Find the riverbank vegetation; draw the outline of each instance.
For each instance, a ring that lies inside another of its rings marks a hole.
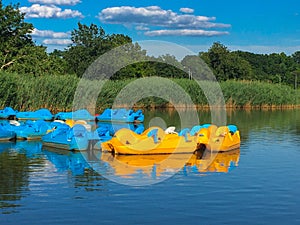
[[[206,74],[213,75],[220,84],[224,97],[227,106],[235,108],[248,107],[292,107],[299,105],[300,57],[300,51],[296,51],[291,56],[284,53],[261,54],[239,51],[231,51],[224,45],[220,43],[215,43],[205,52],[201,52],[195,56],[185,56],[181,61],[169,54],[156,57],[150,56],[137,43],[133,43],[131,38],[122,34],[107,34],[102,27],[94,24],[87,25],[78,23],[78,27],[71,32],[71,38],[72,44],[63,50],[55,50],[49,53],[45,47],[37,44],[32,40],[33,25],[25,21],[25,14],[20,12],[19,5],[5,5],[0,2],[0,107],[10,106],[20,110],[32,110],[43,107],[49,108],[53,111],[60,111],[71,110],[76,87],[89,65],[102,55],[115,48],[126,44],[126,51],[130,52],[132,58],[136,59],[140,62],[129,65],[116,72],[105,85],[98,98],[97,106],[99,110],[112,105],[119,91],[128,84],[138,78],[157,76],[170,79],[180,85],[190,96],[195,105],[202,107],[207,107],[207,100],[198,85],[192,78],[201,77],[208,85],[212,77]],[[165,100],[153,97],[149,97],[136,103],[138,107],[166,107],[170,105]],[[123,58],[118,56],[113,61],[126,62],[126,54]],[[103,76],[109,76],[102,70]]]
[[[35,110],[42,107],[47,108],[54,112],[61,111],[68,111],[72,109],[74,95],[80,78],[74,75],[60,75],[33,77],[35,76],[22,76],[18,74],[8,73],[1,72],[0,75],[0,109],[8,105],[18,110]],[[300,89],[296,90],[287,85],[281,84],[272,84],[260,81],[240,81],[228,80],[219,82],[222,90],[225,102],[227,107],[234,108],[265,107],[295,107],[300,104]],[[103,87],[98,97],[96,111],[100,112],[107,107],[111,107],[120,91],[127,85],[135,80],[129,79],[127,80],[108,80]],[[206,97],[197,83],[193,80],[172,78],[171,80],[180,85],[191,98],[194,104],[199,107],[207,107],[208,103]],[[152,107],[170,107],[167,101],[159,98],[149,97],[141,100],[134,106],[145,108]],[[205,81],[207,86],[210,86],[209,81]],[[174,101],[181,101],[175,98]],[[174,92],[173,96],[177,96]]]

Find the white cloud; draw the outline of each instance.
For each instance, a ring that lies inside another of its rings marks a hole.
[[[103,23],[118,24],[128,25],[130,24],[148,26],[159,26],[178,29],[188,29],[211,28],[227,28],[231,26],[228,24],[216,23],[210,22],[215,20],[217,18],[213,17],[190,15],[186,15],[188,14],[181,15],[177,13],[170,10],[164,10],[157,6],[143,7],[138,7],[123,6],[121,7],[114,7],[103,9],[99,14],[99,18]]]
[[[34,28],[33,32],[31,34],[32,36],[39,37],[57,38],[67,38],[71,35],[69,33],[61,32],[56,32],[49,30],[39,30],[35,28]]]
[[[27,14],[24,16],[27,18],[62,18],[64,19],[69,18],[73,18],[77,17],[81,18],[83,17],[82,13],[76,10],[67,9],[63,10],[60,8],[54,5],[47,5],[33,4],[32,6],[28,7],[20,7],[20,11]]]
[[[206,37],[213,36],[226,35],[230,33],[228,32],[214,31],[202,30],[198,30],[182,29],[178,29],[176,30],[158,30],[148,31],[144,33],[147,36],[208,36]]]
[[[81,0],[29,0],[29,2],[33,3],[37,3],[51,5],[75,5],[81,3]]]
[[[180,8],[180,12],[187,13],[194,13],[194,9],[188,8]]]
[[[67,45],[72,44],[72,41],[69,39],[44,39],[42,43],[46,45]]]
[[[135,29],[141,31],[146,31],[150,30],[150,28],[140,25],[138,26],[136,26]]]

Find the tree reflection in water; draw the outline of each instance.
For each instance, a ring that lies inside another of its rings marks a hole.
[[[30,160],[23,154],[19,154],[15,152],[5,151],[0,154],[0,183],[1,181],[0,190],[0,208],[2,209],[2,213],[10,213],[15,210],[7,210],[3,211],[4,209],[11,208],[9,209],[18,207],[17,201],[22,198],[22,190],[28,187],[29,179],[29,174]]]

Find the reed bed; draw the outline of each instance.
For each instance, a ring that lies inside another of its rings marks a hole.
[[[185,94],[190,97],[194,105],[201,106],[209,106],[206,96],[214,96],[214,92],[216,85],[220,85],[224,98],[227,107],[245,108],[248,107],[292,107],[300,105],[300,89],[294,90],[291,86],[255,81],[237,81],[231,80],[223,82],[219,84],[208,81],[204,81],[199,84],[193,80],[183,79],[171,79],[166,90],[166,85],[163,80],[158,82],[158,79],[149,79],[141,86],[137,85],[133,86],[135,95],[128,96],[128,98],[132,98],[137,100],[135,104],[136,107],[168,107],[175,104],[184,107],[188,107],[182,97],[182,91],[180,94],[180,86]],[[62,111],[68,111],[72,110],[74,97],[80,79],[73,75],[42,76],[37,77],[14,74],[0,73],[0,109],[9,106],[21,111],[30,110],[35,110],[41,108],[47,108],[53,112]],[[136,81],[132,79],[110,81],[104,82],[97,99],[96,111],[101,111],[115,103],[118,95],[122,94],[126,98],[126,91],[121,91],[127,86]],[[88,89],[93,90],[98,89],[97,82],[90,82],[85,85],[87,100],[91,94]],[[139,96],[145,89],[145,87],[153,87],[153,95],[141,99]],[[123,105],[119,103],[120,106],[126,106],[126,101]],[[167,101],[171,100],[172,104]],[[220,98],[220,96],[215,97]]]

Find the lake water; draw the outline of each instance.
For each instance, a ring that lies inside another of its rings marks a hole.
[[[179,169],[176,158],[163,168],[160,164],[165,158],[145,157],[142,162],[138,158],[114,157],[95,151],[83,154],[46,149],[42,149],[41,142],[0,143],[0,224],[143,224],[300,224],[300,150],[300,110],[276,111],[228,111],[227,122],[238,126],[241,134],[241,149],[228,153],[219,153],[207,166],[205,158],[199,159],[193,158]],[[154,111],[146,113],[145,126],[164,121],[166,126],[174,125],[179,126],[177,112]],[[200,111],[200,123],[210,122],[210,113]],[[113,164],[114,160],[121,163]]]

